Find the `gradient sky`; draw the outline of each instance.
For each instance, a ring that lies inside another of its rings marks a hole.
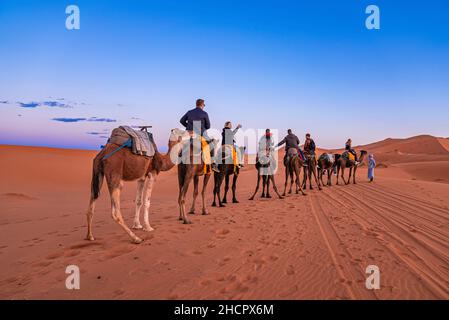
[[[111,129],[122,124],[135,125],[150,124],[161,148],[167,144],[170,128],[179,127],[179,118],[193,106],[196,98],[204,98],[213,127],[221,129],[226,119],[241,124],[246,128],[276,128],[283,131],[290,127],[303,139],[305,133],[310,131],[320,147],[341,147],[349,136],[355,144],[363,144],[390,137],[404,137],[421,134],[449,137],[449,0],[405,1],[396,0],[282,1],[222,0],[194,1],[150,0],[40,1],[0,0],[0,144],[38,145],[60,147],[98,149],[105,141]],[[65,27],[65,7],[70,4],[78,5],[81,12],[81,30],[68,31]],[[365,8],[370,4],[378,5],[381,12],[381,30],[375,31],[365,29]]]

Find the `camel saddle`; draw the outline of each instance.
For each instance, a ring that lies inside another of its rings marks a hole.
[[[354,155],[350,152],[349,151],[345,151],[342,155],[342,157],[345,161],[346,159],[347,164],[351,164],[350,165],[354,164],[355,160],[355,159]]]
[[[156,151],[156,146],[151,133],[144,130],[135,130],[129,126],[121,126],[112,130],[111,136],[108,141],[110,143],[116,144],[120,146],[125,145],[131,145],[131,149],[134,154],[145,156],[153,156]],[[131,143],[128,142],[131,138]]]

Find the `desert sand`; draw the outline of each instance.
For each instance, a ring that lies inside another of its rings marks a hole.
[[[136,231],[145,241],[139,245],[132,244],[127,236],[111,218],[108,193],[104,185],[94,218],[94,234],[97,240],[92,242],[83,240],[86,233],[86,212],[90,190],[91,163],[96,152],[32,147],[0,146],[0,299],[285,299],[449,299],[449,139],[420,136],[408,139],[390,139],[358,148],[375,154],[378,164],[375,183],[367,183],[366,166],[359,168],[357,185],[324,187],[323,191],[307,190],[307,196],[289,195],[284,199],[247,199],[255,188],[256,172],[253,165],[245,165],[238,182],[238,204],[228,204],[226,208],[210,208],[210,216],[194,215],[192,225],[184,225],[178,220],[176,168],[159,176],[153,195],[150,217],[154,232]],[[122,199],[123,213],[129,226],[134,215],[135,183],[125,183]],[[66,267],[73,264],[81,269],[81,290],[65,289]],[[381,290],[367,290],[365,286],[367,265],[376,265],[380,268]],[[283,189],[283,169],[282,165],[277,175],[277,186]],[[208,204],[212,202],[212,184],[209,185]]]

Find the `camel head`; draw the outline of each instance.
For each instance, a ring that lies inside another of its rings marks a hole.
[[[172,129],[170,133],[169,144],[173,145],[178,143],[188,141],[190,138],[190,136],[188,132],[187,131],[176,128],[174,129]]]

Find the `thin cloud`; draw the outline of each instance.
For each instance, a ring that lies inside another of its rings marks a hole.
[[[50,107],[68,108],[74,108],[70,105],[65,103],[63,103],[56,101],[44,101],[39,105],[42,105]]]
[[[18,102],[19,106],[23,108],[36,108],[41,104],[34,102],[26,103]]]
[[[2,104],[9,104],[9,101],[5,100],[1,101],[0,102]]]
[[[99,132],[86,132],[86,134],[93,135],[99,135],[103,133]]]
[[[92,117],[88,119],[85,121],[94,122],[117,122],[117,120],[116,119],[104,118]]]
[[[85,121],[92,122],[114,122],[118,121],[116,119],[104,118],[93,117],[89,118],[69,118],[64,117],[60,118],[53,118],[52,120],[54,121],[70,123],[77,122],[81,122]]]
[[[88,120],[85,118],[54,118],[51,120],[55,121],[69,123],[85,121]]]

